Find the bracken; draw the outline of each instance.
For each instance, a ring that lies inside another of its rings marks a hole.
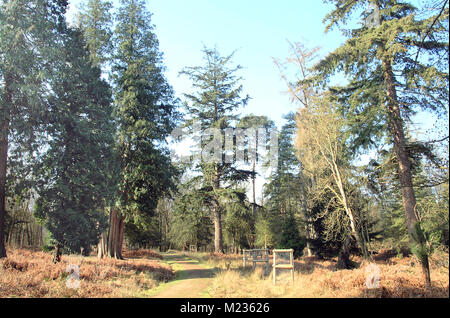
[[[51,254],[42,252],[23,249],[8,249],[8,258],[0,259],[0,297],[138,297],[144,290],[157,286],[159,282],[171,279],[174,275],[172,268],[168,265],[160,263],[155,259],[161,259],[160,255],[154,252],[144,251],[138,254],[153,258],[152,260],[144,258],[122,260],[110,259],[98,259],[94,257],[84,257],[76,255],[63,256],[61,263],[53,264]],[[75,264],[79,267],[80,289],[71,289],[66,286],[66,280],[69,274],[66,270],[69,264]]]

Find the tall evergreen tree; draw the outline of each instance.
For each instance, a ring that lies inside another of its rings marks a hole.
[[[212,224],[208,207],[207,202],[204,201],[205,197],[202,192],[197,190],[198,187],[195,186],[196,180],[190,180],[187,182],[179,186],[179,193],[174,203],[171,229],[169,233],[170,242],[175,246],[184,249],[189,247],[189,245],[194,245],[198,248],[204,246],[208,246],[213,235],[212,230]]]
[[[274,122],[265,116],[258,116],[253,114],[249,114],[240,119],[237,125],[238,128],[247,129],[251,132],[252,130],[254,135],[247,138],[247,160],[251,167],[251,173],[250,177],[251,181],[251,214],[248,218],[251,234],[250,243],[250,247],[254,246],[256,238],[256,231],[255,224],[257,217],[257,207],[260,211],[263,206],[256,203],[256,179],[262,167],[268,164],[265,154],[269,153],[268,146],[269,148],[269,139],[267,137],[275,128]],[[265,149],[264,153],[259,150],[261,149]]]
[[[98,243],[99,235],[106,227],[106,219],[102,212],[114,189],[113,166],[113,148],[114,125],[111,117],[112,109],[110,86],[101,79],[100,69],[91,65],[89,52],[86,48],[81,31],[69,28],[65,33],[64,48],[61,52],[61,59],[51,83],[53,94],[49,99],[49,109],[47,131],[49,141],[38,172],[37,194],[39,195],[35,215],[42,220],[52,236],[55,246],[55,261],[59,261],[63,248],[73,252],[80,252],[81,247],[86,255],[89,251],[91,246]]]
[[[278,137],[279,141],[278,154],[278,166],[272,172],[270,178],[270,182],[266,184],[265,193],[268,198],[266,204],[271,210],[277,210],[279,213],[284,214],[288,211],[295,209],[299,206],[300,195],[298,174],[300,166],[300,163],[296,156],[296,152],[294,146],[294,138],[296,127],[294,113],[290,113],[283,117],[288,121],[282,128]]]
[[[431,15],[423,17],[418,16],[418,9],[406,2],[395,0],[363,0],[359,1],[347,0],[332,0],[333,10],[326,16],[327,30],[340,24],[344,25],[352,19],[354,13],[370,3],[378,9],[370,15],[379,13],[375,24],[365,24],[348,32],[349,38],[344,44],[326,57],[316,67],[320,78],[326,81],[335,72],[342,71],[348,76],[349,84],[345,87],[340,87],[333,90],[334,95],[340,99],[344,106],[343,111],[351,121],[354,139],[352,144],[355,149],[361,146],[368,147],[382,140],[381,136],[388,135],[388,141],[393,144],[398,162],[399,175],[406,220],[411,246],[420,260],[426,282],[430,285],[428,258],[424,246],[424,239],[421,228],[415,213],[416,201],[411,168],[411,159],[407,149],[408,140],[405,134],[405,122],[413,112],[421,109],[441,113],[447,109],[448,91],[448,5]],[[368,18],[369,12],[364,12],[364,18]]]
[[[295,216],[291,210],[287,215],[283,222],[280,242],[278,247],[285,249],[294,249],[294,257],[298,257],[302,256],[303,250],[306,245],[305,239],[300,236],[299,228],[298,223]]]
[[[57,56],[56,52],[61,42],[60,32],[65,22],[64,15],[67,4],[66,0],[5,0],[0,3],[0,258],[6,257],[6,250],[4,244],[4,227],[6,211],[5,207],[7,191],[7,174],[29,165],[36,155],[38,147],[42,142],[44,116],[47,112],[46,98],[49,94],[47,77],[52,70],[53,63]]]
[[[152,15],[145,9],[145,0],[122,0],[117,17],[117,26],[113,38],[116,48],[112,69],[113,73],[115,112],[118,126],[117,145],[120,167],[117,201],[110,214],[110,226],[107,238],[103,236],[103,241],[99,248],[100,256],[104,254],[121,259],[124,226],[125,222],[137,223],[148,215],[153,214],[159,198],[172,187],[172,178],[176,172],[170,161],[169,152],[166,145],[166,138],[174,127],[177,116],[173,91],[165,78],[162,57],[156,36],[150,23]]]
[[[180,73],[185,75],[192,81],[194,89],[199,90],[191,94],[184,94],[188,101],[186,105],[187,119],[185,124],[192,129],[195,123],[199,123],[202,131],[210,129],[219,129],[222,135],[224,129],[236,127],[238,117],[235,111],[248,103],[249,96],[242,97],[243,86],[239,83],[242,79],[235,74],[240,70],[240,66],[234,67],[230,65],[233,54],[226,56],[221,56],[217,49],[203,49],[205,66],[187,67]],[[215,230],[214,243],[216,252],[223,252],[222,222],[224,210],[224,201],[229,200],[245,200],[245,190],[231,187],[231,184],[248,179],[251,172],[237,169],[235,163],[225,160],[225,155],[222,137],[214,136],[212,141],[217,143],[220,153],[217,157],[210,161],[206,160],[201,160],[194,162],[194,169],[200,172],[203,180],[202,191],[210,208]],[[211,141],[204,137],[201,142],[201,148]]]

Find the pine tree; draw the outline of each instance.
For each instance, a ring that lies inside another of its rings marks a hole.
[[[224,233],[224,243],[230,248],[232,253],[237,253],[239,249],[248,248],[254,245],[254,219],[255,217],[246,199],[245,193],[245,189],[235,186],[234,191],[242,196],[236,196],[236,195],[224,200],[224,213],[223,223]]]
[[[240,83],[241,78],[234,74],[242,68],[240,66],[232,67],[230,65],[233,54],[226,56],[221,56],[217,49],[203,49],[205,66],[187,67],[180,73],[185,75],[192,81],[194,89],[199,89],[193,94],[184,94],[190,103],[186,103],[186,112],[188,116],[185,125],[193,129],[194,123],[200,123],[200,130],[217,129],[221,131],[236,125],[238,117],[235,111],[248,103],[249,96],[241,97],[243,87]],[[194,162],[194,169],[200,172],[203,180],[202,191],[210,208],[215,230],[214,243],[216,252],[223,252],[222,219],[224,211],[224,201],[229,200],[237,200],[244,201],[245,193],[242,189],[237,190],[230,185],[249,179],[250,172],[238,169],[234,164],[224,160],[222,137],[214,136],[212,142],[217,143],[221,153],[211,161],[205,160]],[[201,148],[211,141],[203,138]]]
[[[416,213],[420,221],[426,239],[428,252],[431,252],[434,247],[441,246],[448,246],[448,202],[445,198],[449,193],[444,189],[448,188],[448,175],[446,171],[448,163],[442,162],[440,158],[434,155],[434,151],[429,153],[430,157],[425,157],[422,147],[413,147],[411,143],[408,148],[411,158],[414,180],[414,187],[417,202]],[[379,152],[377,160],[372,160],[365,168],[367,186],[382,208],[383,235],[385,240],[389,240],[396,249],[406,253],[408,249],[408,234],[402,204],[400,185],[398,178],[398,165],[393,148]]]
[[[260,213],[257,217],[255,221],[255,245],[265,248],[273,247],[275,243],[275,236],[274,232],[272,228],[272,223],[267,214]]]
[[[250,247],[255,246],[256,232],[255,224],[257,217],[257,211],[262,209],[262,205],[258,205],[256,202],[256,178],[259,173],[260,168],[268,164],[267,160],[264,153],[260,151],[261,148],[265,149],[265,153],[269,153],[269,139],[267,138],[275,129],[275,123],[266,116],[258,116],[253,114],[249,114],[240,119],[237,125],[238,128],[247,129],[251,133],[253,130],[254,137],[247,137],[247,159],[251,167],[251,176],[250,174],[252,195],[251,198],[252,201],[251,206],[251,215],[249,215],[251,237],[250,242]]]
[[[294,257],[300,257],[306,244],[305,240],[300,235],[298,223],[295,217],[293,212],[289,212],[284,220],[281,235],[281,239],[279,244],[279,248],[286,249],[294,249]]]
[[[170,243],[179,248],[185,249],[189,247],[189,245],[194,245],[198,248],[209,245],[210,241],[213,236],[212,229],[212,224],[208,207],[205,197],[202,192],[197,190],[196,180],[191,180],[179,186],[177,198],[175,200],[174,204],[171,228],[169,234]]]
[[[334,9],[326,16],[327,30],[340,24],[344,25],[349,22],[357,10],[369,3],[375,5],[379,10],[378,24],[372,25],[365,24],[346,33],[349,37],[346,43],[331,53],[318,64],[316,69],[324,83],[337,71],[342,71],[348,76],[349,84],[345,87],[340,87],[333,90],[334,95],[344,103],[343,111],[352,122],[353,142],[354,149],[374,145],[386,136],[394,146],[399,168],[399,178],[401,185],[403,202],[411,246],[421,261],[424,277],[429,287],[430,283],[428,256],[423,252],[425,244],[420,225],[415,214],[416,201],[411,170],[411,160],[407,150],[408,140],[405,135],[405,122],[413,112],[421,109],[442,113],[447,108],[448,92],[448,6],[444,6],[435,14],[422,17],[418,16],[418,9],[410,4],[396,0],[367,1],[333,0]],[[368,16],[366,11],[364,18]]]

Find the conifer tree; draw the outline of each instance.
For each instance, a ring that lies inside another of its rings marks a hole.
[[[234,67],[230,65],[233,54],[226,56],[221,56],[217,49],[203,48],[205,66],[187,67],[180,73],[185,75],[192,81],[194,89],[199,90],[191,94],[184,94],[189,102],[186,106],[187,119],[185,125],[193,129],[195,123],[199,123],[202,131],[209,129],[219,129],[222,135],[225,129],[236,127],[238,116],[235,111],[248,103],[249,96],[242,97],[243,86],[239,82],[243,79],[235,74],[240,70],[240,66]],[[236,168],[235,162],[225,160],[222,137],[214,136],[212,142],[216,142],[221,151],[217,158],[210,160],[198,160],[193,163],[194,170],[199,171],[203,182],[201,186],[202,192],[209,207],[214,224],[214,239],[215,251],[219,253],[223,252],[223,242],[222,225],[225,200],[237,200],[244,202],[246,195],[243,189],[233,188],[232,185],[248,179],[251,172]],[[204,137],[201,143],[201,148],[212,141]]]
[[[151,14],[145,9],[145,0],[122,0],[117,17],[117,24],[113,38],[116,47],[112,67],[114,92],[115,114],[118,128],[116,149],[118,153],[120,169],[118,186],[117,201],[110,213],[110,226],[107,239],[104,237],[99,249],[99,256],[107,255],[111,257],[121,258],[121,254],[125,222],[139,223],[149,215],[153,214],[159,198],[172,188],[172,178],[176,173],[176,169],[172,166],[166,143],[166,138],[174,127],[177,116],[174,94],[164,75],[164,67],[158,41],[151,24]]]
[[[6,250],[4,244],[4,229],[6,210],[6,196],[11,189],[7,187],[7,175],[25,167],[29,167],[39,147],[43,142],[44,120],[47,113],[48,79],[57,55],[60,41],[60,32],[65,22],[64,15],[67,4],[67,0],[5,0],[0,3],[0,258],[6,257]],[[24,172],[20,174],[30,174]]]
[[[429,272],[428,257],[425,251],[422,230],[415,213],[416,202],[410,156],[407,150],[408,140],[405,133],[405,123],[416,110],[427,110],[442,114],[447,109],[448,91],[448,5],[440,8],[431,15],[419,17],[417,8],[410,4],[399,0],[372,0],[368,1],[338,0],[330,0],[335,8],[326,16],[327,30],[350,22],[356,11],[370,4],[378,8],[371,13],[366,11],[362,17],[376,22],[371,24],[365,23],[360,27],[346,32],[349,38],[344,44],[326,57],[315,68],[319,74],[318,78],[325,84],[332,74],[341,71],[347,75],[349,82],[348,86],[335,88],[332,92],[343,104],[343,112],[352,124],[353,148],[368,148],[387,137],[387,141],[393,144],[398,162],[399,175],[406,220],[411,246],[420,260],[427,285],[431,285]],[[369,18],[379,13],[375,20]]]
[[[189,245],[194,245],[198,248],[209,245],[212,237],[213,237],[212,228],[212,224],[208,207],[207,202],[204,201],[205,197],[201,191],[197,191],[197,187],[195,185],[196,180],[190,180],[187,182],[179,186],[179,192],[174,202],[172,223],[171,228],[169,233],[170,241],[173,245],[179,248],[185,249],[189,247]]]
[[[78,27],[82,29],[86,44],[86,45],[90,52],[90,58],[93,65],[101,67],[105,66],[106,62],[111,60],[112,57],[113,47],[112,37],[113,33],[112,29],[113,17],[111,13],[112,5],[111,1],[97,0],[88,0],[87,4],[81,7],[81,10],[77,18]]]
[[[303,250],[306,245],[305,239],[300,236],[299,228],[298,223],[295,216],[293,211],[289,211],[285,219],[282,226],[281,239],[279,245],[280,248],[287,249],[294,249],[294,257],[302,256]]]
[[[49,111],[46,131],[49,141],[38,170],[36,190],[39,196],[37,201],[35,214],[44,224],[51,234],[55,249],[55,261],[59,261],[64,249],[73,252],[80,252],[82,248],[85,255],[89,253],[91,246],[97,244],[101,233],[106,227],[106,219],[102,212],[110,199],[114,188],[113,168],[113,148],[114,125],[111,117],[112,109],[110,86],[101,77],[100,69],[92,65],[89,52],[86,48],[81,31],[76,29],[66,29],[64,39],[64,48],[61,52],[61,58],[51,82],[53,94],[49,99]]]
[[[303,208],[302,185],[302,181],[300,177],[300,163],[296,155],[296,151],[294,147],[294,137],[296,129],[295,117],[295,113],[290,113],[282,117],[287,121],[282,127],[278,137],[279,141],[278,158],[278,165],[272,173],[270,177],[270,182],[265,185],[265,194],[268,198],[265,205],[268,211],[275,237],[277,238],[277,245],[287,248],[295,248],[297,257],[303,251],[299,248],[304,244],[300,239],[300,235],[297,221],[295,221],[295,226],[289,225],[297,217],[304,214]],[[292,244],[295,240],[295,244],[289,247],[287,244]],[[286,229],[288,232],[284,233]]]

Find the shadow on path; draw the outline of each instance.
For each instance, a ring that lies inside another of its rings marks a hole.
[[[176,275],[176,279],[171,282],[153,297],[158,298],[198,298],[202,297],[210,284],[217,270],[216,268],[208,269],[203,267],[196,261],[189,258],[189,256],[173,253],[164,254],[164,260],[168,262],[172,265],[179,265],[180,269],[175,270]]]

